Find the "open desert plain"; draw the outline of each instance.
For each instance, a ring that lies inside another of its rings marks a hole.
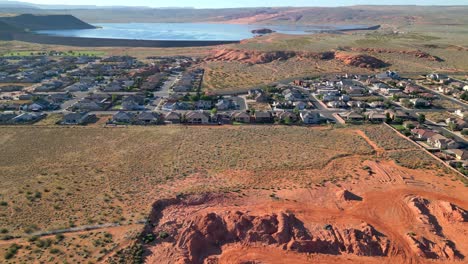
[[[12,262],[86,263],[90,262],[131,263],[143,258],[146,263],[284,263],[353,263],[440,263],[463,262],[467,249],[467,193],[462,178],[446,168],[412,143],[384,125],[348,128],[316,127],[311,128],[262,126],[224,127],[103,128],[99,127],[1,127],[2,159],[2,226],[7,233],[19,237],[0,243],[7,250],[13,243],[21,248]],[[68,229],[63,235],[33,236],[41,231]]]
[[[253,264],[352,263],[425,264],[468,263],[468,6],[390,6],[230,8],[216,9],[67,6],[47,6],[0,0],[0,263],[213,264]],[[155,40],[69,37],[30,33],[36,30],[97,30],[113,23],[193,23],[197,25],[246,25],[267,33],[240,40]],[[325,25],[332,28],[298,34],[274,32],[268,28],[307,27]],[[340,29],[336,26],[365,25],[365,28]]]

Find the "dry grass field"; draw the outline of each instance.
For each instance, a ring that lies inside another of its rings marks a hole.
[[[225,182],[208,188],[227,188],[246,183],[254,183],[260,186],[274,184],[272,180],[280,182],[287,175],[296,171],[322,168],[337,158],[350,155],[370,155],[373,151],[362,138],[345,130],[311,129],[296,127],[240,127],[216,128],[175,126],[147,128],[140,127],[115,129],[84,127],[63,128],[59,127],[2,127],[0,141],[3,153],[0,159],[1,199],[7,205],[0,207],[0,222],[10,235],[14,235],[86,225],[120,222],[134,222],[145,218],[147,209],[154,197],[174,195],[173,188],[167,188],[175,182],[194,176],[206,179],[216,177]],[[244,171],[254,172],[248,180],[236,178]],[[303,175],[295,175],[299,185]],[[233,177],[223,177],[223,173],[228,173]],[[179,191],[183,193],[186,186],[182,186]]]

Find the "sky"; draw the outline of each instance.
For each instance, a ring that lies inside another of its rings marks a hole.
[[[289,6],[345,6],[370,4],[375,5],[379,4],[392,5],[468,5],[468,0],[386,0],[382,1],[370,0],[289,0],[236,0],[232,1],[220,0],[175,0],[171,1],[165,0],[100,0],[70,0],[66,1],[54,0],[24,0],[24,2],[29,2],[38,4],[83,5],[99,5],[103,6],[107,5],[120,6],[138,6],[161,7],[184,7],[207,8],[222,8],[245,7]]]

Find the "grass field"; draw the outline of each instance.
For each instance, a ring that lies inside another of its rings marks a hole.
[[[76,51],[70,50],[66,51],[60,51],[63,53],[59,56],[70,56],[74,57],[83,56],[105,56],[106,54],[107,53],[101,51],[81,50]],[[40,55],[45,52],[45,53],[49,53],[50,51],[29,50],[27,51],[23,50],[19,50],[17,51],[10,51],[2,53],[0,53],[2,57],[17,56],[35,56]]]

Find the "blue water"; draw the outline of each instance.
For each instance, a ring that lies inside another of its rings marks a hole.
[[[267,27],[280,33],[291,34],[306,34],[323,29],[337,29],[337,27],[329,27],[325,26],[321,27],[293,26],[269,26],[249,25],[227,24],[191,23],[105,23],[101,24],[93,24],[99,28],[95,29],[75,30],[46,30],[38,31],[38,33],[51,35],[72,37],[95,38],[127,39],[150,40],[232,40],[236,41],[253,37],[251,30]],[[343,29],[352,26],[344,26]]]

